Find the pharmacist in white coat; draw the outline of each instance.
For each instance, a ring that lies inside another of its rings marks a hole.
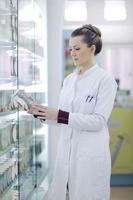
[[[110,186],[111,164],[109,145],[109,135],[107,123],[112,110],[117,89],[117,85],[113,77],[95,63],[95,56],[100,52],[102,47],[101,32],[97,27],[90,25],[85,25],[72,32],[69,43],[70,47],[70,53],[77,68],[73,73],[67,76],[64,82],[60,97],[59,109],[54,109],[35,104],[28,112],[35,115],[42,120],[53,120],[61,125],[61,134],[59,142],[56,166],[52,183],[46,196],[46,200],[65,200],[67,192],[70,200],[110,200]]]

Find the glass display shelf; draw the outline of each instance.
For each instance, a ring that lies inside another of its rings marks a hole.
[[[41,183],[42,183],[47,175],[48,171],[48,129],[47,125],[43,125],[40,120],[36,119],[32,116],[21,110],[21,108],[16,109],[10,106],[12,96],[17,89],[25,91],[27,96],[30,96],[42,105],[47,104],[47,86],[46,41],[46,13],[41,11],[40,1],[34,0],[4,0],[0,2],[0,200],[29,200],[33,193],[41,199],[41,196],[37,192]],[[46,9],[46,1],[44,0],[43,4]]]
[[[37,173],[41,174],[40,175],[39,177],[40,183],[37,183],[41,186],[37,187],[33,183],[34,176],[36,176],[35,171],[36,171],[34,167],[30,168],[32,169],[28,169],[19,177],[21,181],[19,183],[19,187],[18,184],[18,180],[15,179],[11,186],[9,186],[6,190],[6,192],[2,194],[1,200],[6,200],[18,198],[20,197],[21,200],[34,200],[38,199],[41,200],[42,198],[45,194],[48,188],[48,174],[49,174],[48,170],[45,170],[45,172],[43,168],[43,177],[41,171]],[[41,184],[44,179],[45,181],[45,183]]]
[[[45,178],[41,183],[39,187],[35,189],[29,198],[29,200],[37,200],[37,199],[41,200],[45,200],[45,195],[48,190],[50,184],[52,179],[52,170],[48,169],[45,175]]]
[[[8,168],[12,168],[13,161],[19,162],[19,183],[21,187],[20,191],[21,195],[21,199],[25,200],[26,198],[34,188],[30,188],[33,184],[33,180],[36,176],[35,175],[35,171],[32,170],[36,168],[39,178],[40,182],[42,177],[42,176],[46,170],[45,169],[45,165],[38,159],[34,159],[34,149],[38,155],[39,154],[43,148],[39,146],[41,141],[42,144],[42,136],[40,139],[40,135],[39,133],[39,138],[37,135],[33,135],[33,129],[32,131],[33,126],[29,127],[29,123],[23,119],[23,121],[20,120],[19,128],[19,132],[22,136],[14,136],[17,137],[16,142],[6,149],[3,155],[0,154],[0,160],[3,160],[4,165],[5,165],[3,169],[2,162],[1,163],[0,170],[1,174],[7,173],[7,169]],[[6,199],[3,197],[8,195],[8,192],[11,196],[12,192],[12,188],[16,188],[15,187],[16,178],[14,177],[15,178],[8,182],[5,187],[5,191],[2,191],[2,195],[2,199]],[[26,129],[25,127],[26,131],[25,133],[24,127],[27,125],[23,122],[26,122],[28,127]],[[34,148],[34,143],[36,147],[36,151]],[[11,174],[13,173],[12,169],[10,170]],[[8,174],[6,174],[6,175],[9,179]],[[15,154],[15,159],[14,157]]]
[[[20,176],[19,174],[19,179],[22,181],[18,181],[17,178],[12,182],[12,183],[6,190],[3,194],[1,198],[1,200],[18,199],[24,200],[29,199],[28,197],[30,196],[33,191],[35,187],[34,182],[35,170],[34,168],[28,168],[30,169],[26,169]]]
[[[30,173],[29,180],[27,179],[28,169],[25,170],[27,171],[23,171],[24,166],[25,162],[25,165],[30,166],[34,167],[37,171],[37,175],[32,178],[38,177],[39,185],[45,177],[47,172],[47,164],[46,166],[47,157],[46,159],[47,154],[46,150],[47,151],[45,143],[44,134],[41,133],[45,131],[46,130],[42,128],[42,123],[40,123],[38,119],[35,124],[28,122],[31,121],[32,123],[34,119],[29,116],[29,121],[28,120],[28,115],[24,115],[24,112],[22,112],[19,121],[19,137],[18,137],[16,128],[14,125],[14,131],[5,131],[5,128],[9,127],[10,123],[15,124],[16,126],[17,122],[15,121],[11,121],[11,116],[9,121],[7,121],[4,126],[2,122],[2,124],[0,128],[0,131],[2,127],[4,131],[4,138],[9,138],[9,139],[13,138],[14,142],[14,144],[12,144],[3,151],[0,148],[0,159],[4,156],[9,157],[10,154],[11,156],[13,151],[19,149],[19,168],[20,166],[19,172],[20,178],[19,176],[20,181],[24,182],[21,186],[21,191],[20,191],[22,200],[25,200],[27,195],[30,195],[31,189],[30,187],[28,191],[26,190],[27,186],[25,185],[31,185],[32,180],[31,175],[35,176],[34,175],[34,173]],[[11,184],[8,184],[6,189],[2,194],[2,199],[4,199],[8,198],[8,194],[11,195],[12,193],[12,189],[14,186],[15,179],[14,181],[11,181]],[[35,156],[32,156],[34,152],[34,150],[36,154],[36,158],[34,162],[33,158]],[[11,158],[9,159],[8,157],[8,160],[10,164],[8,167],[8,169],[11,165]],[[29,161],[27,162],[25,160],[25,156],[27,156]],[[1,174],[4,174],[1,170],[1,166],[0,168]],[[13,119],[16,117],[14,113],[14,118],[12,114]],[[0,132],[0,136],[2,134],[1,130]],[[5,165],[9,165],[6,162]],[[35,184],[38,184],[37,180]],[[22,160],[24,163],[22,163],[21,164]],[[21,170],[22,174],[20,172]],[[34,131],[33,129],[34,126]],[[21,194],[24,193],[23,195]]]
[[[20,117],[19,124],[18,123],[15,119],[3,121],[1,121],[0,128],[0,155],[6,154],[7,153],[11,150],[14,145],[16,146],[18,144],[18,140],[19,140],[19,144],[25,142],[25,140],[27,140],[31,138],[31,135],[33,135],[33,119],[26,116],[24,119],[24,117]],[[19,130],[19,134],[18,132]]]

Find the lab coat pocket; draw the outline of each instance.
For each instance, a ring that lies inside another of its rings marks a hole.
[[[82,106],[84,113],[93,113],[95,107],[96,101],[96,96],[94,95],[88,95],[87,97],[86,95],[82,104]]]
[[[102,134],[98,133],[93,133],[95,132],[91,133],[86,131],[82,131],[84,132],[80,133],[80,138],[78,144],[77,155],[78,157],[95,156],[103,156],[104,154],[104,149],[105,143],[104,145]]]

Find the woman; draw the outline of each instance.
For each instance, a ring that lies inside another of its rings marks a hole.
[[[117,89],[117,85],[113,77],[95,63],[95,56],[101,51],[102,47],[101,32],[97,27],[90,25],[85,25],[72,32],[69,43],[70,47],[70,53],[74,63],[77,68],[74,72],[65,78],[60,97],[59,109],[54,109],[38,105],[34,105],[28,112],[39,117],[40,120],[51,120],[61,124],[61,133],[58,150],[57,159],[53,181],[47,195],[46,200],[66,200],[67,189],[69,192],[69,200],[110,200],[110,185],[111,163],[109,145],[109,135],[107,123],[112,110]]]

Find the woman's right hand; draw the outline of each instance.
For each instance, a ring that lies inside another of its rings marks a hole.
[[[27,113],[34,115],[34,117],[45,117],[45,109],[48,107],[41,105],[37,104],[33,104],[31,108],[27,110]]]
[[[27,114],[28,113],[32,115],[37,115],[39,110],[38,111],[37,106],[38,105],[34,104],[30,107],[31,108],[27,110]]]
[[[52,108],[50,108],[46,106],[34,104],[28,111],[28,113],[34,115],[34,117],[35,117],[41,120],[57,120],[58,114],[58,109]]]

